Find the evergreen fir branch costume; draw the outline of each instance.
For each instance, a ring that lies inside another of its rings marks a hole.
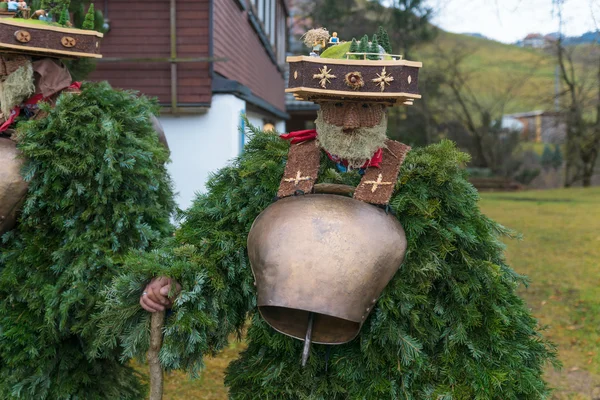
[[[306,368],[300,364],[304,343],[276,331],[257,311],[255,279],[251,270],[246,240],[257,216],[272,204],[274,197],[317,196],[306,192],[321,183],[352,185],[359,188],[376,163],[385,166],[386,154],[380,160],[375,156],[362,165],[320,150],[317,172],[287,175],[297,148],[320,141],[316,133],[301,132],[285,136],[290,142],[250,127],[250,140],[243,154],[228,166],[215,173],[207,185],[207,192],[198,196],[191,208],[184,213],[181,228],[156,251],[132,253],[106,294],[106,302],[98,320],[100,332],[95,343],[99,354],[110,354],[122,343],[125,357],[143,358],[148,346],[149,315],[137,307],[142,286],[153,276],[167,276],[178,280],[183,287],[165,327],[161,360],[166,370],[184,369],[197,374],[205,356],[212,356],[226,345],[232,333],[240,334],[248,317],[251,321],[247,333],[248,348],[228,368],[225,381],[231,399],[503,399],[546,399],[550,392],[542,377],[545,365],[556,360],[555,348],[541,336],[536,322],[515,290],[527,281],[507,266],[500,238],[511,233],[482,214],[477,206],[478,192],[468,183],[463,166],[469,159],[448,140],[406,153],[387,202],[364,200],[385,207],[403,225],[408,245],[405,260],[376,302],[355,340],[336,346],[313,344]],[[322,114],[330,111],[329,121],[337,117],[323,101],[341,102],[340,96],[327,99],[316,97],[323,107],[317,125],[327,119]],[[317,81],[312,92],[303,87],[302,96],[321,92]],[[284,186],[292,181],[300,189],[293,191]],[[351,94],[345,95],[364,100],[364,94]],[[324,73],[343,79],[335,70]],[[394,101],[408,102],[405,93]],[[361,110],[363,120],[370,111]],[[345,119],[357,110],[345,112]]]
[[[44,99],[40,102],[26,102],[16,106],[20,113],[10,126],[13,130],[0,132],[0,141],[7,143],[15,141],[23,161],[22,175],[29,186],[16,227],[3,234],[0,243],[0,399],[140,399],[144,397],[144,388],[135,372],[117,351],[95,354],[92,345],[97,335],[96,323],[92,316],[101,301],[100,291],[117,275],[127,253],[134,249],[146,249],[161,237],[171,233],[170,215],[174,205],[170,181],[164,164],[168,161],[169,151],[160,141],[154,126],[154,113],[158,111],[157,103],[134,92],[113,90],[107,83],[86,83],[66,89],[67,84],[54,85],[49,97],[40,94],[45,90],[37,84],[35,89]],[[53,72],[59,64],[43,56],[40,60]],[[62,80],[40,78],[37,82],[58,82]],[[11,60],[14,56],[2,53],[2,59]]]

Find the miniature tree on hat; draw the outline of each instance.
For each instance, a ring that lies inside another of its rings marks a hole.
[[[63,10],[69,8],[70,4],[70,0],[58,0],[56,1],[49,1],[47,4],[48,9],[48,13],[55,18],[59,17],[58,18],[58,24],[62,20],[63,14]]]
[[[379,59],[379,55],[378,55],[380,51],[379,46],[378,39],[376,34],[374,34],[369,48],[369,53],[373,53],[374,54],[369,54],[367,58],[370,60],[377,60]]]
[[[382,27],[384,26],[379,26],[378,33],[377,33],[380,43],[380,44],[388,54],[392,54],[392,49],[391,45],[387,31]]]
[[[64,7],[60,15],[60,18],[58,22],[60,25],[67,26],[70,21],[69,12],[67,7]]]
[[[359,46],[358,52],[361,53],[368,53],[369,51],[369,43],[368,36],[366,35],[364,35],[361,39]],[[358,58],[362,58],[364,57],[360,57]]]
[[[352,42],[349,51],[351,53],[357,53],[359,50],[359,45],[356,39],[354,38],[353,37]],[[355,55],[352,55],[351,58],[354,59],[359,58]]]
[[[93,30],[95,26],[95,16],[94,5],[95,4],[91,3],[82,26],[83,29],[89,30]]]

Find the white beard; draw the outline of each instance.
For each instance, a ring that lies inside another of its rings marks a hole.
[[[315,122],[318,134],[317,140],[321,148],[333,155],[348,161],[348,166],[355,169],[361,167],[372,158],[376,151],[385,147],[387,123],[387,114],[384,114],[379,124],[373,127],[363,127],[355,129],[350,133],[345,133],[344,128],[327,123],[323,118],[321,110],[317,111],[318,117]]]

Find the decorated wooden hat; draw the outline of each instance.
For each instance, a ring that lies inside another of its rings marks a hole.
[[[390,54],[377,44],[373,47],[373,42],[368,42],[369,49],[361,51],[356,48],[357,41],[343,43],[336,37],[337,41],[327,43],[323,40],[319,42],[318,48],[313,49],[310,56],[295,56],[286,58],[290,68],[288,92],[293,94],[299,100],[319,101],[328,100],[365,100],[395,104],[411,105],[415,99],[421,98],[418,91],[418,76],[419,70],[422,66],[421,62],[403,60],[401,55]],[[331,46],[320,54],[316,52],[322,50],[324,44]]]
[[[53,25],[37,20],[9,19],[0,19],[0,53],[14,53],[61,58],[102,58],[99,50],[102,33],[91,30],[76,29]]]

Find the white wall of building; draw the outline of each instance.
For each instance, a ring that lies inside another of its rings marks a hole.
[[[286,126],[286,121],[282,120],[276,123],[276,131],[279,133],[287,133]]]
[[[251,124],[258,128],[262,128],[264,125],[264,116],[261,114],[255,112],[249,111],[247,111],[246,115],[250,124]]]
[[[241,137],[239,130],[242,115],[245,111],[246,103],[232,94],[213,95],[211,108],[206,114],[190,116],[163,116],[159,118],[165,132],[171,152],[171,162],[167,167],[175,185],[176,200],[180,208],[187,209],[191,204],[197,193],[202,191],[210,173],[226,165],[229,160],[239,155],[241,148]]]
[[[253,125],[257,127],[262,128],[266,121],[274,122],[275,128],[278,133],[285,133],[285,121],[283,120],[273,121],[273,119],[267,117],[262,114],[252,111],[248,111],[246,115],[247,115],[248,121]]]
[[[246,102],[230,94],[213,94],[211,106],[206,114],[189,116],[176,116],[166,115],[159,118],[165,132],[171,153],[171,162],[168,169],[175,186],[177,204],[182,210],[190,207],[197,193],[203,192],[210,174],[225,166],[231,160],[240,154],[247,139],[245,134],[240,133],[240,127],[243,122],[242,117],[246,112]],[[262,128],[267,117],[259,113],[249,112],[246,117],[255,126]],[[274,121],[277,131],[281,133],[285,132],[285,121]]]

